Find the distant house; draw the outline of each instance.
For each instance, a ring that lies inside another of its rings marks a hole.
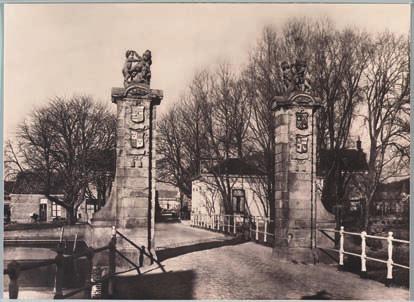
[[[409,208],[410,186],[410,178],[409,177],[393,182],[379,184],[379,185],[373,198],[373,203],[371,206],[371,211],[373,215],[379,216],[383,217],[389,215],[402,215],[406,214],[408,219]]]
[[[361,141],[357,140],[355,149],[346,149],[342,150],[338,153],[340,158],[339,164],[340,171],[352,174],[345,193],[346,198],[344,206],[348,214],[362,215],[365,198],[358,185],[358,178],[353,178],[352,176],[361,175],[368,173],[368,166],[366,156],[361,147]],[[379,183],[371,205],[370,206],[370,212],[373,217],[377,216],[396,215],[408,213],[409,201],[409,184],[410,180],[409,177],[400,180],[387,183]],[[325,179],[329,169],[332,165],[334,159],[335,153],[328,150],[320,150],[317,165],[317,174],[320,179]]]
[[[179,211],[180,209],[180,203],[178,190],[176,187],[164,183],[158,182],[157,185],[157,194],[159,206],[163,209],[168,210],[174,210]]]
[[[192,182],[192,208],[191,212],[194,214],[208,214],[210,215],[225,214],[225,208],[221,192],[216,182],[217,178],[230,185],[230,199],[233,212],[237,214],[267,217],[268,209],[262,190],[262,184],[265,179],[262,172],[252,165],[239,158],[230,158],[218,162],[210,168],[206,166],[202,165],[200,173]]]
[[[15,181],[5,181],[4,184],[5,189],[4,204],[5,222],[22,223],[28,223],[33,222],[33,213],[37,217],[37,221],[42,222],[52,222],[52,221],[66,218],[66,209],[47,198],[43,193],[44,190],[40,182],[35,179],[30,173],[20,173]],[[80,221],[86,221],[97,209],[97,200],[85,199],[78,209],[78,216]],[[62,189],[61,184],[57,181],[52,187],[50,194],[51,196],[62,197]]]
[[[321,190],[323,186],[329,185],[329,179],[327,179],[330,170],[334,164],[338,164],[337,170],[341,173],[347,173],[350,179],[346,188],[344,204],[337,204],[335,200],[325,197],[322,201],[327,210],[334,214],[336,208],[341,208],[346,211],[358,211],[360,210],[363,199],[362,195],[356,183],[356,176],[367,173],[368,167],[366,155],[361,146],[361,141],[358,139],[354,148],[345,148],[339,151],[329,150],[319,150],[316,167],[316,172],[319,183],[321,183],[320,188]]]

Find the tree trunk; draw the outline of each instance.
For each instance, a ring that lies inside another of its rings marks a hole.
[[[74,208],[70,207],[71,208],[66,208],[66,216],[68,224],[72,225],[76,223],[77,219],[76,215],[77,211]]]

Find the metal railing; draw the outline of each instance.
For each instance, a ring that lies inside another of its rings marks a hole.
[[[249,236],[257,241],[263,240],[267,244],[269,237],[274,237],[274,233],[271,232],[271,228],[270,226],[273,220],[260,216],[245,216],[241,214],[226,215],[224,214],[215,214],[211,215],[207,214],[197,214],[193,213],[191,216],[191,225],[194,227],[198,227],[210,230],[222,232],[228,234],[237,235],[235,234],[243,232],[245,223],[248,223]]]
[[[274,233],[270,232],[271,230],[270,226],[274,221],[269,218],[265,217],[257,216],[251,216],[252,222],[250,225],[250,230],[251,238],[253,233],[256,241],[259,241],[259,235],[262,234],[263,236],[263,242],[266,243],[268,242],[268,237],[274,237]]]
[[[94,248],[90,247],[81,252],[75,253],[76,247],[76,237],[72,255],[64,255],[63,230],[62,231],[57,249],[57,254],[55,258],[42,261],[35,263],[27,263],[20,261],[11,261],[3,273],[9,276],[9,299],[17,299],[19,294],[19,284],[18,279],[21,272],[46,266],[52,265],[56,265],[56,271],[54,285],[54,299],[64,299],[69,298],[80,292],[84,291],[86,298],[91,298],[91,291],[94,286],[101,287],[103,282],[108,281],[108,294],[110,297],[113,293],[113,285],[112,278],[118,275],[137,270],[138,274],[142,274],[139,268],[143,266],[144,256],[151,258],[151,263],[156,262],[163,272],[166,272],[162,264],[154,257],[150,251],[146,252],[144,247],[139,247],[120,232],[113,226],[111,234],[111,238],[108,244],[99,248]],[[83,258],[87,257],[89,266],[87,270],[86,282],[85,286],[73,290],[63,295],[64,264],[71,260],[75,264],[77,259]],[[94,255],[104,251],[109,251],[108,256],[109,270],[107,275],[103,277],[93,278],[92,272],[93,268],[92,264]],[[138,264],[131,260],[116,248],[117,234],[136,248],[139,252]],[[118,272],[116,272],[116,254],[133,266],[133,268]],[[93,298],[100,298],[99,293]]]
[[[366,276],[367,270],[367,260],[381,263],[386,264],[387,271],[386,280],[386,285],[389,286],[391,285],[393,277],[393,267],[398,267],[406,269],[410,269],[410,267],[402,264],[395,263],[393,260],[393,242],[405,244],[410,244],[410,241],[405,240],[397,239],[393,237],[393,232],[388,232],[388,236],[386,237],[372,235],[368,235],[367,232],[363,231],[361,233],[353,232],[349,232],[345,231],[342,225],[339,230],[333,229],[322,229],[318,230],[326,235],[325,232],[330,232],[339,234],[339,249],[320,247],[321,249],[337,252],[339,253],[339,269],[343,269],[344,265],[344,256],[348,255],[360,258],[361,262],[361,274]],[[381,240],[385,240],[387,243],[387,260],[381,259],[376,258],[367,256],[367,240],[368,238]],[[361,241],[361,252],[360,254],[348,251],[345,250],[345,235],[355,236],[360,237]]]

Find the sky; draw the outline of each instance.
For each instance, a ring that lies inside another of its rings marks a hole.
[[[236,68],[246,64],[249,51],[254,47],[264,26],[269,25],[281,26],[290,17],[331,18],[339,28],[351,25],[374,33],[386,29],[401,34],[409,34],[410,5],[349,4],[345,5],[328,4],[72,4],[5,4],[4,107],[4,139],[13,138],[17,125],[23,121],[34,108],[44,105],[54,96],[90,95],[97,100],[111,104],[111,88],[123,86],[122,70],[126,49],[133,49],[141,54],[147,49],[152,50],[152,70],[151,88],[164,90],[164,99],[159,108],[160,113],[166,112],[186,88],[197,71],[221,61],[229,62]]]

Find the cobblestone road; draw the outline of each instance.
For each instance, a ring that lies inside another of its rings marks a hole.
[[[164,263],[167,274],[153,274],[126,279],[118,283],[118,293],[122,291],[121,298],[192,299],[353,299],[408,300],[408,290],[400,288],[388,288],[376,281],[362,279],[357,275],[346,272],[338,272],[335,267],[321,264],[317,265],[296,264],[279,261],[273,257],[271,248],[265,247],[252,242],[244,243],[227,242],[228,246],[217,241],[209,246],[201,244],[195,244],[192,252],[190,248],[185,249],[178,247],[169,250],[173,252],[168,257],[167,248]],[[162,235],[167,237],[170,231],[183,228],[183,232],[199,234],[200,230],[177,224],[172,228],[165,228]],[[161,232],[158,237],[161,242]],[[216,232],[210,235],[216,237]],[[172,238],[176,235],[171,234]]]

